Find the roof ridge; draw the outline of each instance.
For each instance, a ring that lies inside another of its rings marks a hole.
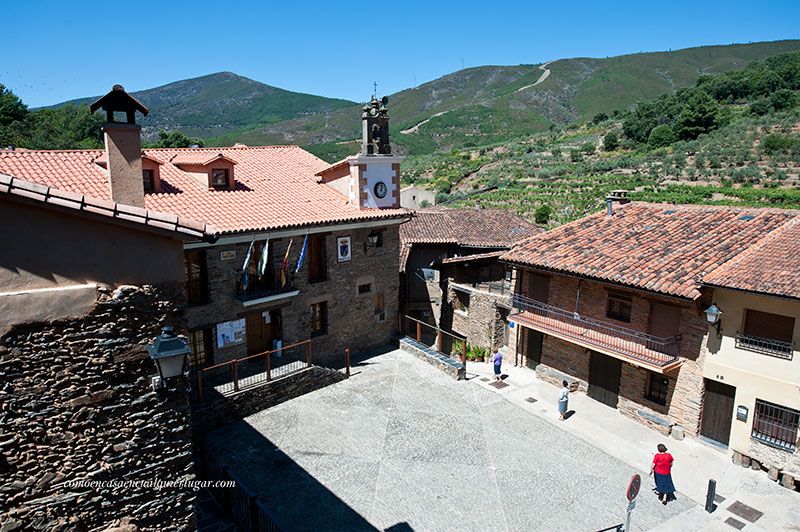
[[[163,151],[181,151],[216,150],[239,150],[262,149],[293,148],[298,148],[302,149],[298,144],[289,144],[287,145],[273,145],[251,146],[207,146],[191,148],[193,147],[143,147],[142,150]],[[72,150],[76,152],[81,150]],[[46,152],[50,150],[42,150]]]

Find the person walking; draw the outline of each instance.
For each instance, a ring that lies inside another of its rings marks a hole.
[[[661,502],[665,506],[669,501],[677,500],[674,494],[675,490],[671,475],[671,470],[674,460],[673,456],[667,452],[667,447],[662,444],[657,444],[658,453],[654,456],[650,474],[655,476],[656,491]]]
[[[565,415],[568,408],[568,404],[569,386],[567,381],[563,379],[562,384],[562,388],[559,395],[558,404],[558,409],[560,416],[561,421],[565,420]]]
[[[501,375],[502,355],[499,351],[495,349],[492,356],[492,360],[494,368],[495,381],[501,381]]]

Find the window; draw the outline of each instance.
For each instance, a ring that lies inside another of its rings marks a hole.
[[[229,169],[212,169],[211,184],[214,189],[221,190],[227,190],[230,188],[229,183]]]
[[[792,340],[795,324],[795,318],[750,309],[746,309],[743,330],[736,338],[736,347],[782,358],[791,358],[794,348]]]
[[[195,367],[201,367],[213,365],[213,346],[211,329],[209,328],[191,331],[188,338],[191,354],[189,360],[190,364]]]
[[[365,283],[367,284],[362,284],[358,285],[358,293],[359,295],[368,293],[372,291],[371,288],[371,283]]]
[[[619,321],[630,322],[632,305],[632,297],[625,295],[613,293],[609,293],[606,316]]]
[[[384,308],[384,300],[382,292],[377,292],[375,295],[374,313],[377,315],[383,314],[385,309]]]
[[[189,306],[200,305],[208,302],[206,255],[205,250],[190,250],[185,252],[185,262],[187,282],[187,302]]]
[[[327,302],[320,302],[311,305],[311,336],[316,336],[326,334],[328,326],[327,321]]]
[[[647,391],[645,398],[653,402],[662,405],[666,405],[669,383],[669,379],[661,375],[652,372],[648,372],[649,375]]]
[[[326,239],[325,235],[309,235],[308,250],[308,258],[309,262],[308,271],[308,279],[309,283],[313,283],[322,282],[327,280],[327,266],[326,243]]]
[[[143,187],[145,193],[149,193],[154,192],[155,188],[155,174],[154,170],[150,169],[143,169]]]
[[[454,310],[462,312],[466,314],[469,311],[470,293],[459,290],[455,290],[455,296],[453,300],[453,306]]]
[[[796,450],[798,434],[798,424],[800,420],[800,412],[761,400],[756,401],[751,437],[768,445],[792,452]]]

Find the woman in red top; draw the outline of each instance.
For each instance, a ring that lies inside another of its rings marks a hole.
[[[668,502],[676,499],[674,494],[675,488],[671,476],[671,470],[674,460],[671,454],[668,453],[665,445],[659,443],[658,448],[658,452],[654,457],[651,468],[651,472],[655,477],[656,488],[659,499],[665,506]]]

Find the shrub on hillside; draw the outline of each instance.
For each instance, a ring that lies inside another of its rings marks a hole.
[[[619,140],[617,132],[614,130],[610,130],[605,136],[603,140],[603,149],[606,151],[614,151],[619,145]]]
[[[651,130],[648,140],[648,144],[651,148],[655,149],[669,146],[671,144],[675,141],[675,134],[669,126],[665,124],[660,124]]]

